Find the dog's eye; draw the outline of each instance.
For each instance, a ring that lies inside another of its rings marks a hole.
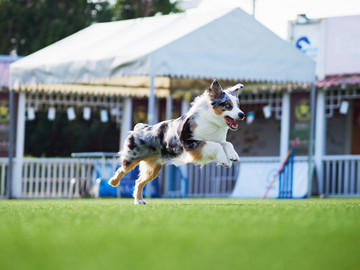
[[[228,109],[230,109],[232,106],[228,103],[224,106]]]

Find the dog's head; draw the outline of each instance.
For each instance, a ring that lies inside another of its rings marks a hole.
[[[215,79],[211,84],[208,90],[209,97],[212,109],[217,117],[223,124],[228,126],[232,130],[238,130],[238,120],[244,120],[245,116],[244,112],[240,108],[240,103],[238,98],[240,91],[243,87],[243,84],[238,84],[228,89],[223,90],[220,84]]]

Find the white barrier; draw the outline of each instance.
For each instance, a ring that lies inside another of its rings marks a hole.
[[[261,157],[257,158],[242,158],[240,162],[240,168],[236,184],[230,197],[237,198],[262,198],[269,186],[274,176],[278,170],[281,164],[279,157]],[[294,163],[293,188],[293,198],[303,198],[307,196],[308,184],[307,180],[308,174],[308,166],[306,158],[296,157]],[[277,179],[271,188],[267,196],[269,198],[277,198],[279,195],[279,182]]]

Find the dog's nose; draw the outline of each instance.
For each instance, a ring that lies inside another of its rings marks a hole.
[[[240,112],[238,115],[241,120],[242,120],[246,117],[245,116],[244,112]]]

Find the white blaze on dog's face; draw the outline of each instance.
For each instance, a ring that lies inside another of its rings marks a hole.
[[[211,103],[212,108],[217,118],[221,119],[225,125],[226,125],[232,130],[237,130],[238,126],[238,121],[244,119],[245,115],[240,108],[240,105],[238,97],[240,89],[244,88],[242,84],[238,84],[228,89],[223,90],[218,82],[215,79],[210,86],[208,91]]]

